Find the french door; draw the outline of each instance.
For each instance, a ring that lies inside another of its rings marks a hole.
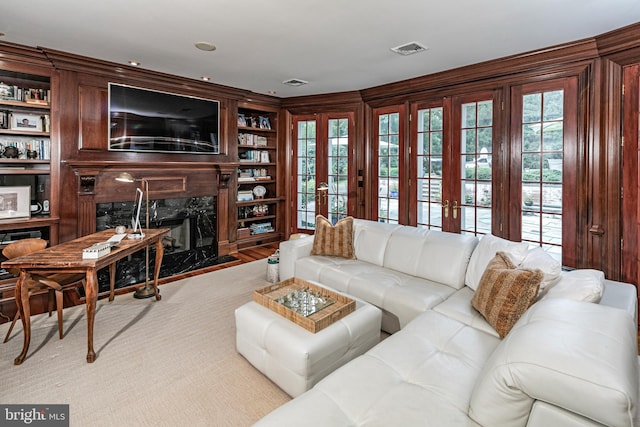
[[[319,214],[324,215],[334,224],[340,219],[352,214],[355,209],[355,201],[353,195],[355,191],[354,172],[355,162],[350,160],[355,158],[353,151],[354,125],[354,113],[328,113],[308,116],[293,116],[294,159],[296,159],[293,170],[294,183],[293,188],[294,211],[293,232],[313,231],[315,227],[315,216]]]
[[[490,233],[492,229],[494,126],[494,92],[488,92],[462,97],[449,98],[431,102],[416,103],[412,106],[410,176],[411,198],[409,224],[452,232],[478,234]]]
[[[577,78],[569,78],[512,87],[507,106],[499,90],[412,104],[410,125],[409,178],[404,188],[408,196],[409,224],[453,232],[480,235],[492,233],[516,241],[522,240],[541,247],[565,265],[575,265],[576,259],[578,188],[579,153],[577,139]],[[399,207],[402,211],[403,194],[401,189]]]

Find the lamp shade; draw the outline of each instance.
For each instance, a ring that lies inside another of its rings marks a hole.
[[[123,182],[131,183],[135,181],[134,177],[129,173],[127,172],[121,172],[115,179],[116,181]]]

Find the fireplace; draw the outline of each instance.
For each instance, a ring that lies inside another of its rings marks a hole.
[[[144,223],[146,216],[146,205],[142,204],[140,216],[143,228],[166,228],[170,230],[163,239],[164,254],[159,277],[168,277],[211,266],[223,261],[218,256],[218,248],[216,224],[216,196],[211,196],[149,200],[149,227]],[[131,229],[134,207],[134,201],[125,201],[121,202],[96,203],[96,230],[112,229],[119,225],[124,225]],[[141,251],[118,263],[115,288],[120,288],[145,281],[145,252]],[[106,270],[98,272],[99,292],[109,290],[109,276]],[[151,248],[149,272],[154,271],[155,249]]]

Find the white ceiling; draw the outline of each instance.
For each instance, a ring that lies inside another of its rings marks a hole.
[[[124,64],[131,60],[140,61],[143,68],[197,79],[208,75],[212,82],[265,94],[275,90],[276,96],[286,97],[357,90],[594,36],[640,21],[640,0],[451,0],[447,1],[411,0],[382,1],[378,0],[159,0],[0,0],[0,32],[6,33],[2,40],[32,46],[39,46]],[[392,47],[415,41],[427,46],[428,51],[408,56],[401,56],[390,51]],[[218,47],[214,52],[204,52],[193,47],[197,41],[211,42]],[[292,78],[308,81],[306,86],[290,87],[281,83]]]

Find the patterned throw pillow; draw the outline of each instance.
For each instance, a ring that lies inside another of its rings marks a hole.
[[[505,337],[525,311],[535,302],[540,284],[544,276],[542,270],[517,269],[509,257],[505,252],[497,252],[495,256],[489,263],[481,278],[478,288],[471,301],[473,307],[480,312],[501,338]]]
[[[310,255],[321,255],[336,256],[351,259],[355,259],[355,254],[353,242],[353,217],[347,217],[340,220],[333,226],[329,220],[321,215],[316,215],[316,226],[312,251]]]

